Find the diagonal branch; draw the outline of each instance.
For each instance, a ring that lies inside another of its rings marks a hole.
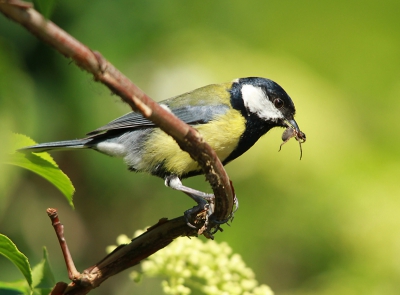
[[[57,283],[53,289],[50,295],[57,295],[61,294],[68,295],[78,295],[86,294],[110,277],[126,269],[138,264],[143,260],[169,244],[175,239],[181,236],[196,236],[196,230],[187,226],[186,220],[183,216],[170,220],[165,219],[160,219],[158,223],[147,229],[147,231],[133,240],[130,244],[122,245],[118,247],[111,253],[94,265],[86,269],[81,273],[77,272],[69,252],[62,225],[59,220],[57,210],[50,207],[47,211],[60,243],[67,267],[70,278],[72,282],[68,285],[62,282]]]
[[[177,118],[172,114],[161,107],[121,73],[99,53],[91,50],[68,34],[53,23],[47,20],[27,3],[17,0],[0,0],[0,10],[4,15],[23,26],[42,41],[46,42],[66,57],[71,59],[81,68],[92,74],[96,80],[107,86],[111,91],[120,96],[123,101],[129,104],[133,110],[141,112],[143,116],[152,121],[165,132],[174,138],[182,149],[189,153],[191,157],[199,163],[212,187],[215,195],[215,220],[226,220],[231,215],[234,202],[233,189],[223,166],[213,150],[202,138],[197,131]],[[195,236],[202,233],[209,233],[213,229],[219,229],[219,225],[211,222],[205,232],[203,227],[200,231],[188,227],[183,216],[170,220],[164,220],[160,221],[141,236],[137,238],[130,244],[118,248],[98,263],[88,268],[70,284],[58,283],[53,290],[52,294],[86,294],[92,289],[97,287],[109,277],[121,271],[138,263],[145,258],[167,245],[174,239],[180,236]]]
[[[78,66],[92,74],[96,80],[104,84],[113,92],[121,97],[124,102],[128,103],[133,110],[141,112],[144,116],[153,122],[165,132],[173,137],[182,149],[189,153],[191,157],[197,161],[202,168],[215,193],[215,219],[224,220],[228,218],[232,211],[234,201],[231,185],[228,177],[221,163],[212,148],[205,142],[197,131],[166,110],[161,107],[97,52],[91,50],[50,21],[45,19],[40,13],[17,0],[0,0],[0,11],[9,18],[20,24],[41,40],[49,44],[66,57],[72,59]]]

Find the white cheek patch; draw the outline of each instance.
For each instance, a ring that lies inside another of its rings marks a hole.
[[[263,119],[276,121],[278,119],[283,119],[284,117],[283,115],[266,96],[266,95],[260,87],[256,87],[252,85],[243,85],[241,91],[244,104],[247,109],[249,113],[253,113],[258,115],[259,117]]]

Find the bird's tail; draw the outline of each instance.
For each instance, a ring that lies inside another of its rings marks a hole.
[[[88,138],[90,139],[83,139],[71,140],[54,142],[44,143],[26,147],[19,149],[19,151],[26,152],[32,152],[37,153],[49,151],[71,150],[80,149],[90,148],[91,146],[89,142],[93,140],[94,139]]]

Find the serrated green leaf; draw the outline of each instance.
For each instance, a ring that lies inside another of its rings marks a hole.
[[[30,265],[28,259],[24,254],[20,252],[14,243],[6,236],[2,234],[0,234],[0,254],[1,254],[7,258],[21,271],[25,278],[28,283],[29,286],[32,287],[32,274]]]
[[[13,134],[13,139],[12,144],[10,147],[10,155],[4,163],[24,168],[33,172],[41,176],[50,182],[63,193],[72,207],[74,207],[73,202],[73,194],[75,189],[68,176],[61,171],[56,163],[48,153],[25,153],[16,151],[17,149],[35,144],[35,142],[27,136],[19,134]]]
[[[56,282],[49,263],[48,257],[48,253],[46,247],[44,247],[43,250],[43,258],[41,262],[33,267],[32,272],[32,284],[34,288],[45,289],[50,289],[54,286]]]
[[[34,145],[37,144],[34,140],[27,136],[22,134],[17,133],[13,133],[12,135],[10,144],[9,149],[9,153],[13,153],[18,149],[28,146]],[[51,163],[55,166],[58,167],[57,163],[54,160],[49,153],[45,152],[41,152],[43,153],[34,153],[39,156],[45,160]]]
[[[45,160],[40,156],[36,154],[30,154],[17,152],[14,154],[10,155],[9,159],[6,163],[24,168],[29,170],[41,176],[50,182],[60,190],[64,195],[67,199],[71,206],[74,207],[72,199],[73,198],[74,188],[68,177],[56,166],[49,162]]]

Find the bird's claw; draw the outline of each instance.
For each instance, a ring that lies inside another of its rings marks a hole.
[[[210,200],[207,202],[201,202],[196,206],[188,210],[184,214],[185,218],[188,226],[194,229],[198,229],[198,234],[204,234],[208,238],[213,239],[213,235],[218,231],[224,231],[219,225],[226,224],[230,227],[229,221],[233,221],[234,217],[234,213],[239,209],[239,203],[237,198],[235,194],[234,201],[234,206],[232,211],[229,217],[223,220],[218,220],[213,216],[214,210],[214,205],[213,203],[214,199]],[[204,225],[200,228],[195,226],[200,220],[204,221]],[[192,219],[195,222],[191,222]]]
[[[205,224],[208,224],[209,216],[213,213],[209,213],[210,209],[210,204],[206,203],[201,203],[184,212],[184,215],[186,220],[186,224],[190,227],[196,229],[198,228],[193,224],[199,223],[199,220],[205,220]],[[191,220],[195,220],[192,224]]]

